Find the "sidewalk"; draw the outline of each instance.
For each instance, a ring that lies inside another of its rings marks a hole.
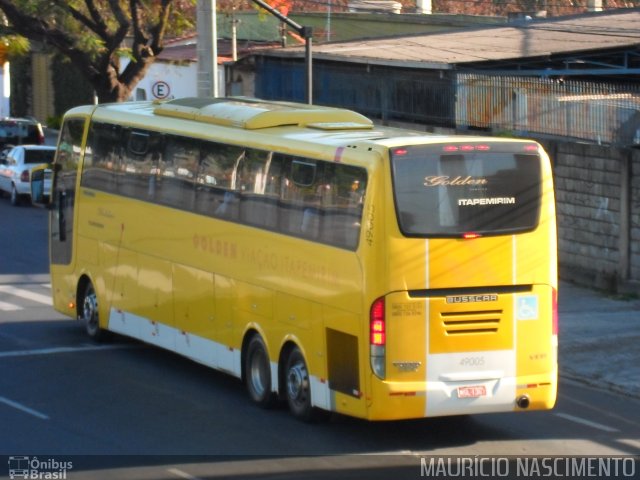
[[[574,379],[601,388],[608,389],[640,398],[640,299],[621,300],[612,298],[600,293],[562,281],[559,288],[559,365],[561,377]]]

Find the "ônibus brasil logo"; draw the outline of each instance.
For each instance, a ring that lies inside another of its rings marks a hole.
[[[29,479],[37,480],[38,479],[62,480],[67,479],[67,472],[73,468],[72,462],[68,461],[60,461],[52,458],[40,459],[36,456],[32,457],[26,456],[10,456],[8,462],[9,478],[12,480],[16,478]]]

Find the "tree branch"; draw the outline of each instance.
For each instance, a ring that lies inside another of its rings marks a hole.
[[[90,19],[65,1],[59,0],[54,0],[54,4],[60,9],[67,12],[73,18],[81,24],[85,26],[102,38],[104,38],[108,34],[106,26],[104,22],[98,21],[97,23],[95,18]]]

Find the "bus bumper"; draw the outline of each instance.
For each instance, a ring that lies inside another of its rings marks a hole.
[[[536,410],[549,410],[555,405],[557,390],[557,372],[550,374],[532,375],[524,377],[514,377],[471,382],[449,382],[445,381],[415,382],[392,382],[382,381],[375,377],[372,378],[372,399],[378,399],[369,403],[368,420],[392,420],[457,415]]]

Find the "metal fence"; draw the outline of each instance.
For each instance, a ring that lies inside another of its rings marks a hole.
[[[481,128],[522,134],[533,133],[575,138],[606,144],[627,146],[640,144],[640,85],[619,84],[523,77],[496,76],[459,73],[456,79],[456,127],[461,128]]]
[[[481,129],[522,135],[533,134],[578,139],[606,145],[627,146],[640,144],[640,85],[527,77],[448,72],[431,69],[417,69],[318,61],[314,65],[314,99],[316,103],[353,109],[384,122],[394,120],[461,129]],[[304,101],[303,83],[304,65],[295,59],[259,57],[256,66],[256,96],[268,99]]]

